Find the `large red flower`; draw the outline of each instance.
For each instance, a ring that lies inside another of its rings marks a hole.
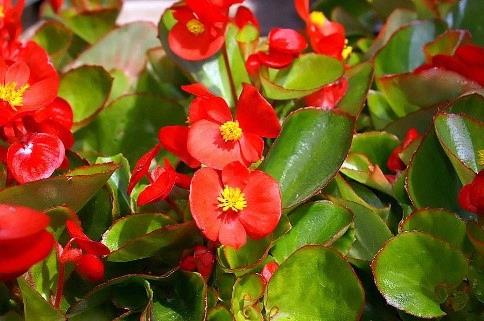
[[[224,100],[210,94],[199,96],[190,107],[189,114],[189,120],[191,124],[188,135],[187,149],[191,156],[207,166],[217,169],[221,169],[230,162],[237,161],[248,165],[261,159],[264,146],[263,137],[274,138],[279,134],[281,127],[275,111],[272,107],[253,86],[245,84],[237,103],[235,119],[232,115],[230,109]]]
[[[325,55],[331,56],[340,60],[346,58],[351,51],[351,47],[346,46],[347,42],[345,36],[345,31],[344,26],[336,22],[329,21],[322,12],[316,11],[310,12],[310,7],[309,0],[294,0],[296,10],[299,15],[306,23],[306,29],[314,52]]]
[[[475,213],[479,215],[484,215],[484,170],[481,170],[476,176],[471,183],[464,186],[461,188],[458,198],[460,206],[467,211]]]
[[[189,60],[202,60],[210,57],[220,50],[224,43],[225,39],[225,30],[228,19],[228,10],[230,5],[240,1],[186,0],[186,5],[172,7],[174,18],[178,21],[168,33],[168,44],[173,52],[184,59]]]
[[[247,235],[254,239],[259,239],[269,234],[277,227],[281,214],[281,198],[278,184],[272,177],[261,171],[256,170],[251,172],[239,162],[235,162],[228,165],[220,172],[210,168],[202,168],[196,172],[192,179],[189,202],[192,215],[198,227],[209,240],[215,241],[219,240],[221,244],[239,248],[245,244]]]
[[[484,87],[484,48],[471,44],[464,44],[457,49],[454,55],[437,55],[432,57],[430,63],[422,65],[415,70],[416,73],[432,68],[440,68],[455,72],[473,81]]]
[[[34,264],[45,258],[50,252],[54,244],[54,239],[52,235],[45,230],[48,225],[50,220],[48,216],[42,213],[26,207],[0,204],[0,280],[4,280],[14,278],[24,273]]]

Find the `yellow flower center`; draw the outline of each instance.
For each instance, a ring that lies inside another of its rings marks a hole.
[[[309,17],[311,22],[312,23],[318,26],[322,26],[325,23],[326,19],[325,15],[322,12],[318,11],[315,11],[311,12]]]
[[[342,55],[343,59],[347,59],[348,57],[352,52],[353,48],[350,46],[348,46],[348,39],[345,39],[345,44],[344,48],[342,52]]]
[[[228,141],[236,141],[240,139],[242,135],[242,130],[239,125],[238,121],[228,121],[220,125],[219,129],[223,139],[227,142]]]
[[[219,197],[217,199],[219,202],[218,207],[225,211],[231,210],[237,212],[242,210],[246,208],[247,204],[244,193],[240,189],[235,187],[225,186]]]
[[[478,165],[480,166],[484,166],[484,150],[479,150],[478,153]]]
[[[4,101],[9,103],[12,107],[17,107],[23,105],[23,98],[25,91],[29,88],[29,84],[26,84],[18,88],[17,89],[17,84],[14,82],[9,82],[9,83],[1,85],[0,86],[0,99]]]
[[[198,35],[202,34],[205,30],[205,26],[199,20],[195,19],[190,19],[186,24],[187,29],[193,34],[198,36]]]
[[[0,5],[0,18],[4,18],[5,17],[4,6],[2,5]]]

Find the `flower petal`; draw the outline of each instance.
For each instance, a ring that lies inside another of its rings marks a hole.
[[[220,97],[212,96],[208,96],[206,97],[198,97],[194,99],[191,103],[189,107],[188,118],[191,124],[199,120],[205,119],[206,120],[211,120],[221,124],[222,123],[232,120],[232,115],[230,109],[224,99]]]
[[[219,240],[222,245],[229,246],[237,249],[241,247],[246,243],[247,239],[247,235],[246,231],[241,223],[237,218],[236,215],[225,214],[225,218],[220,226],[219,236]]]
[[[245,187],[249,178],[250,172],[248,168],[239,162],[234,162],[225,166],[222,171],[222,180],[223,184],[233,187],[239,187],[242,191]]]
[[[249,133],[243,135],[240,140],[240,147],[242,155],[247,164],[253,163],[258,161],[262,158],[262,154],[264,149],[264,141],[261,137],[254,134]]]
[[[290,65],[294,61],[295,57],[290,54],[273,51],[275,52],[265,53],[261,52],[257,53],[257,61],[259,64],[267,66],[271,68],[277,69],[281,69],[286,67]],[[250,66],[249,64],[249,68],[253,68],[255,73],[257,66]],[[250,62],[253,64],[255,62]]]
[[[59,83],[57,78],[51,77],[40,81],[33,84],[27,89],[23,98],[23,105],[20,109],[21,113],[22,112],[33,110],[38,110],[50,104],[57,97],[58,87]]]
[[[8,67],[8,68],[5,75],[5,83],[8,83],[13,82],[16,84],[17,88],[22,86],[28,82],[30,75],[30,70],[28,66],[23,62],[19,61]]]
[[[247,207],[239,213],[239,218],[247,233],[251,238],[258,239],[270,234],[276,227],[280,219],[282,211],[280,190],[277,182],[266,173],[259,171],[254,171],[251,174],[247,185],[243,191],[245,195],[247,203]]]
[[[140,158],[135,165],[130,178],[127,191],[129,195],[138,182],[148,173],[151,162],[155,158],[159,151],[161,146],[157,144],[156,146],[140,157]]]
[[[191,213],[198,227],[207,238],[212,241],[217,241],[221,222],[219,216],[222,214],[219,208],[217,199],[223,190],[219,174],[214,169],[208,168],[202,168],[195,173],[191,181],[189,200]]]
[[[235,18],[235,22],[237,26],[241,29],[246,25],[248,24],[252,24],[254,26],[258,29],[260,29],[260,26],[258,20],[250,9],[244,6],[239,6],[236,13]]]
[[[7,161],[8,167],[14,178],[21,184],[50,177],[55,170],[62,164],[65,154],[65,149],[63,143],[58,137],[43,133],[37,133],[30,136],[24,143],[16,142],[11,145],[8,149],[7,156]]]
[[[294,4],[296,9],[296,11],[302,20],[307,21],[309,21],[309,11],[310,7],[309,0],[294,0]]]
[[[304,37],[298,32],[296,30],[284,28],[273,28],[268,35],[270,50],[293,55],[297,55],[307,48],[307,43]]]
[[[48,226],[50,219],[46,214],[27,207],[12,205],[0,204],[0,244],[2,241],[23,238],[37,233],[44,229]]]
[[[104,265],[101,259],[94,255],[90,254],[87,254],[82,256],[77,260],[76,265],[76,271],[82,276],[90,281],[95,282],[102,280],[104,277]]]
[[[147,204],[161,199],[165,199],[170,193],[175,185],[176,173],[171,171],[163,170],[154,182],[149,185],[139,194],[137,202],[139,206],[143,206]]]
[[[200,166],[200,162],[191,156],[187,148],[187,144],[188,138],[189,128],[185,126],[166,126],[161,128],[160,129],[158,135],[159,140],[164,149],[174,154],[178,157],[191,168],[196,168]]]

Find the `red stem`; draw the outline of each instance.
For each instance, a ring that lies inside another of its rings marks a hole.
[[[60,306],[60,304],[62,299],[64,287],[64,285],[65,263],[60,261],[60,256],[62,252],[62,248],[60,244],[58,244],[57,252],[58,272],[58,276],[56,292],[55,297],[54,306],[57,310]]]

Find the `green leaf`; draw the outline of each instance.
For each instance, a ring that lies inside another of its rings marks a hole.
[[[467,225],[467,235],[470,241],[473,245],[478,253],[482,256],[484,256],[484,229],[482,225],[480,227],[477,223],[473,222],[469,222]]]
[[[394,10],[403,10],[402,8],[409,10],[414,10],[414,5],[411,0],[372,0],[371,3],[372,7],[376,10],[379,15],[383,17],[386,17],[394,12]]]
[[[32,38],[36,43],[46,50],[53,62],[58,69],[62,63],[62,59],[66,53],[73,40],[73,36],[72,31],[67,28],[61,23],[54,20],[45,21],[36,31]]]
[[[386,163],[393,149],[399,145],[400,143],[399,139],[395,136],[389,133],[383,131],[381,132],[371,131],[354,135],[350,150],[351,152],[360,153],[366,155],[371,162],[379,166],[382,170],[387,171]]]
[[[484,124],[464,115],[449,114],[445,113],[440,113],[435,116],[434,123],[436,134],[444,150],[451,161],[457,173],[464,184],[470,183],[478,172],[484,168],[484,155],[480,155],[484,152]]]
[[[207,320],[208,321],[234,321],[233,317],[231,313],[226,307],[222,305],[218,305],[208,311]]]
[[[409,196],[412,202],[417,208],[428,207],[449,209],[455,211],[459,211],[459,207],[457,203],[457,195],[461,187],[459,179],[445,153],[441,147],[434,131],[432,130],[423,138],[422,142],[413,157],[409,165],[406,185]]]
[[[446,31],[442,34],[438,36],[435,40],[425,45],[423,49],[428,63],[431,59],[431,58],[437,55],[453,55],[458,47],[466,43],[470,43],[472,36],[468,30],[453,30],[451,29]]]
[[[372,261],[372,268],[376,284],[378,288],[389,304],[408,313],[419,317],[428,318],[440,317],[446,314],[440,306],[462,281],[466,275],[468,266],[465,256],[446,242],[421,232],[405,232],[391,239]]]
[[[261,68],[260,78],[266,98],[283,100],[303,97],[318,90],[325,85],[335,81],[343,75],[344,68],[342,64],[337,60],[328,56],[310,53],[302,55],[294,61],[290,67],[277,71],[274,75],[265,68]]]
[[[384,130],[395,135],[403,140],[407,132],[411,128],[415,128],[421,133],[425,133],[433,124],[433,117],[437,110],[434,106],[429,108],[420,109],[414,112],[408,114],[401,118],[397,119],[386,126]]]
[[[473,42],[480,45],[484,45],[484,27],[481,20],[480,21],[480,16],[476,13],[484,11],[484,3],[480,0],[462,0],[457,3],[449,13],[446,18],[448,25],[452,28],[464,29],[468,30],[472,34]]]
[[[158,143],[157,132],[160,127],[168,125],[183,124],[185,120],[185,114],[183,108],[174,102],[165,100],[156,96],[148,95],[127,95],[119,98],[106,107],[96,118],[93,122],[76,133],[77,149],[87,155],[92,154],[97,156],[102,155],[111,155],[122,153],[133,166],[138,159],[148,150]]]
[[[355,66],[345,71],[344,77],[348,79],[348,88],[346,93],[336,107],[348,113],[354,117],[358,116],[365,105],[366,98],[373,79],[373,65],[367,62]]]
[[[85,125],[92,120],[95,115],[102,109],[110,94],[113,80],[109,73],[100,66],[82,66],[78,68],[70,70],[61,77],[59,88],[59,96],[67,101],[71,105],[73,112],[74,128],[77,129]]]
[[[466,236],[466,223],[454,213],[440,209],[418,209],[399,223],[399,231],[419,231],[427,233],[446,241],[457,248],[462,249]]]
[[[161,256],[162,260],[169,261],[178,260],[183,249],[192,247],[201,241],[201,236],[193,221],[179,224],[166,225],[167,221],[164,221],[165,225],[159,228],[140,235],[140,226],[136,224],[136,218],[133,220],[122,219],[122,222],[128,226],[128,230],[123,229],[123,225],[118,225],[114,232],[108,232],[107,236],[105,235],[104,239],[106,243],[111,250],[111,254],[108,256],[108,260],[114,262],[127,262],[149,257],[154,256]],[[116,231],[129,231],[129,227],[134,225],[136,229],[132,231],[123,233],[131,233],[127,235],[134,237],[127,239],[120,232],[116,234]],[[152,223],[160,225],[160,221]]]
[[[231,309],[234,315],[236,321],[242,321],[249,320],[254,321],[258,320],[263,321],[263,317],[261,311],[262,307],[259,301],[264,294],[265,284],[263,277],[258,274],[250,274],[238,279],[234,285],[231,302]]]
[[[261,168],[277,180],[280,186],[282,197],[283,208],[291,208],[302,202],[316,193],[327,184],[336,173],[343,162],[346,156],[350,146],[353,128],[353,120],[348,116],[334,112],[310,108],[306,108],[295,112],[288,117],[284,123],[280,135],[273,144],[261,166]]]
[[[59,311],[55,309],[52,305],[43,299],[39,293],[29,286],[27,282],[22,278],[18,278],[18,283],[22,294],[22,298],[24,303],[24,315],[25,321],[65,321],[66,319],[64,315]]]
[[[280,263],[301,247],[310,244],[320,244],[328,246],[333,243],[346,232],[352,223],[353,219],[353,214],[345,208],[334,204],[328,201],[316,201],[318,202],[308,203],[297,208],[289,214],[289,219],[293,228],[289,232],[281,237],[275,244],[271,251],[272,256]]]
[[[459,114],[459,113],[467,115],[479,121],[484,122],[484,91],[479,91],[477,92],[472,92],[461,96],[455,100],[449,108],[449,112]]]
[[[387,100],[385,96],[382,92],[373,90],[369,90],[367,101],[368,108],[373,125],[376,130],[380,130],[386,127],[390,123],[396,119],[397,117],[393,111]]]
[[[84,166],[71,171],[61,176],[57,176],[21,185],[10,187],[0,191],[0,203],[4,203],[27,206],[41,211],[60,206],[65,206],[70,208],[75,211],[80,210],[107,181],[115,170],[117,169],[117,165],[110,163],[100,165]]]
[[[275,321],[352,321],[359,320],[364,308],[364,289],[351,267],[336,251],[320,246],[305,246],[297,251],[281,264],[278,269],[272,276],[267,287],[264,304],[268,319]]]
[[[146,64],[146,51],[151,48],[155,47],[160,44],[156,38],[156,29],[151,23],[139,21],[123,25],[111,31],[92,46],[86,50],[74,61],[70,67],[73,68],[83,65],[99,65],[110,71],[114,69],[122,70],[127,75],[133,78],[139,74]]]
[[[435,39],[435,37],[445,30],[445,26],[441,23],[430,21],[417,21],[409,25],[402,27],[392,35],[387,44],[375,55],[375,72],[377,76],[388,74],[398,74],[412,71],[417,67],[424,63],[424,55],[422,48],[425,44]]]

